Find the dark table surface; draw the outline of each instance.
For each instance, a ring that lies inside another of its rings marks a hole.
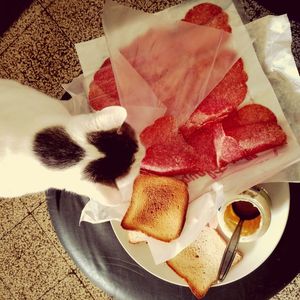
[[[131,259],[119,243],[112,230],[110,223],[99,224],[95,225],[83,222],[79,227],[78,223],[81,211],[88,199],[64,191],[48,190],[47,195],[48,207],[53,224],[60,241],[78,266],[95,285],[104,290],[118,300],[158,300],[195,299],[188,288],[177,286],[163,281],[148,273]],[[269,299],[276,294],[289,283],[300,271],[300,262],[299,257],[300,245],[297,241],[300,220],[299,216],[300,206],[300,184],[290,184],[291,201],[289,218],[282,238],[270,257],[258,268],[247,276],[233,283],[223,286],[211,288],[204,299],[230,300],[241,299],[258,300]],[[251,21],[269,13],[279,14],[288,13],[292,25],[293,41],[293,51],[299,68],[299,46],[300,30],[298,9],[295,9],[296,1],[238,0],[240,8],[244,10],[244,17]],[[65,94],[65,99],[69,98]]]
[[[196,299],[187,288],[173,285],[159,279],[147,272],[132,260],[119,243],[112,230],[110,223],[98,224],[92,224],[83,222],[78,226],[81,211],[88,199],[64,191],[48,190],[47,195],[48,208],[55,229],[60,241],[78,266],[94,284],[119,300],[155,300]],[[290,184],[291,201],[289,218],[282,238],[272,254],[258,269],[238,281],[223,286],[211,288],[204,299],[222,299],[226,300],[245,299],[258,300],[269,299],[288,284],[300,271],[300,262],[299,258],[300,244],[296,242],[300,221],[299,217],[300,205],[299,197],[300,193],[300,184]]]

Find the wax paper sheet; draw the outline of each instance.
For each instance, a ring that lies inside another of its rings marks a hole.
[[[260,155],[253,161],[236,163],[217,179],[224,187],[225,196],[238,193],[260,182],[265,181],[269,178],[288,166],[294,164],[299,158],[299,148],[295,137],[283,113],[270,83],[263,72],[251,43],[254,40],[258,57],[264,67],[264,57],[259,54],[269,48],[265,45],[272,45],[273,56],[280,56],[280,52],[289,62],[289,66],[295,71],[291,81],[289,68],[285,68],[287,82],[296,99],[299,94],[295,65],[290,49],[291,38],[289,28],[289,23],[286,17],[268,17],[273,22],[267,22],[263,19],[255,22],[247,25],[247,28],[251,34],[251,39],[248,35],[247,30],[242,27],[241,21],[233,5],[229,5],[226,10],[229,16],[231,27],[238,28],[240,35],[243,28],[242,37],[247,40],[248,49],[242,55],[247,73],[249,78],[247,84],[249,88],[247,97],[243,104],[255,102],[262,104],[270,108],[276,115],[280,124],[288,137],[288,144],[276,153],[272,151]],[[85,91],[88,92],[89,85],[95,72],[109,55],[104,37],[95,40],[75,45],[77,50],[83,70]],[[207,175],[190,182],[189,189],[191,201],[195,201],[195,206],[203,200],[202,205],[207,207],[208,216],[213,217],[209,212],[211,207],[217,207],[216,195],[211,186],[216,181]],[[126,204],[121,204],[117,210],[112,210],[97,204],[96,198],[87,203],[82,213],[81,220],[96,223],[113,219],[121,219],[127,208]],[[180,243],[180,237],[177,241],[177,245],[173,249],[169,257],[162,256],[157,249],[164,249],[165,245],[159,243],[151,248],[156,262],[167,260],[194,239],[190,233],[190,240]],[[187,1],[183,5],[169,9],[167,15],[182,18],[186,10],[203,1]],[[280,99],[280,90],[276,81],[270,79],[277,94]],[[274,31],[272,35],[264,34],[255,28],[265,27],[265,32]],[[297,123],[296,116],[289,120],[293,128]],[[275,28],[286,28],[286,31],[272,30],[271,24],[275,23]],[[223,7],[224,2],[213,1]],[[281,44],[283,36],[287,39],[285,43]],[[186,227],[190,226],[188,217]]]
[[[179,125],[185,122],[200,103],[221,80],[239,57],[237,48],[241,54],[246,44],[238,43],[239,39],[227,32],[206,26],[201,26],[176,19],[166,18],[164,14],[148,14],[118,4],[112,1],[106,1],[104,8],[103,21],[104,30],[116,81],[121,105],[128,110],[128,122],[139,131],[152,123],[159,117],[166,114],[175,116]]]

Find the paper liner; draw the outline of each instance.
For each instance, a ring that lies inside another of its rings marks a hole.
[[[288,144],[275,152],[271,151],[259,154],[255,160],[238,162],[228,168],[217,180],[223,184],[226,197],[240,192],[262,181],[266,180],[283,169],[299,160],[299,148],[297,142],[281,109],[271,85],[262,70],[251,45],[242,56],[249,79],[247,83],[248,87],[248,94],[243,104],[254,102],[267,106],[275,113],[280,124],[288,137]],[[299,94],[299,79],[296,74],[296,67],[290,49],[291,37],[288,19],[284,16],[280,17],[270,16],[268,22],[261,20],[248,24],[247,28],[251,34],[250,40],[246,30],[242,26],[240,18],[232,4],[226,11],[228,13],[233,32],[238,28],[241,43],[250,44],[253,39],[260,59],[265,58],[259,54],[268,49],[272,49],[273,57],[285,57],[287,61],[281,60],[282,64],[276,71],[281,75],[271,82],[281,101],[281,78],[286,84],[284,90],[288,85],[291,98],[291,106],[296,105]],[[84,86],[87,93],[94,73],[108,55],[104,37],[76,45],[84,75]],[[120,218],[127,208],[125,204],[112,212],[106,211],[105,218],[101,213],[102,209],[98,205],[100,211],[96,214],[90,213],[98,206],[91,203],[97,203],[96,199],[92,199],[82,213],[81,220],[96,223]],[[213,197],[211,193],[212,177],[205,176],[190,182],[189,187],[190,198],[195,201],[207,192]],[[203,1],[188,1],[181,5],[160,13],[172,18],[181,19],[188,9]],[[167,257],[162,253],[158,253],[154,258],[156,263],[172,257]],[[299,122],[294,114],[289,121],[297,128]],[[221,6],[225,2],[213,1]],[[173,254],[183,248],[183,243]],[[271,62],[271,70],[275,69]],[[265,34],[271,30],[271,35]],[[153,253],[157,253],[155,249],[152,248]],[[288,180],[295,181],[289,176]],[[264,28],[263,32],[257,28]],[[286,98],[282,97],[284,104]],[[211,209],[207,208],[208,214]],[[260,62],[264,65],[264,60]],[[291,79],[291,69],[293,70]],[[209,199],[207,203],[212,203]],[[296,181],[300,180],[297,176]],[[268,77],[271,74],[267,72]]]
[[[127,109],[129,123],[139,131],[152,123],[160,116],[166,114],[175,116],[179,125],[185,122],[198,105],[221,80],[240,56],[235,49],[235,42],[230,33],[210,27],[197,25],[168,18],[161,14],[154,15],[134,10],[111,1],[107,1],[104,7],[103,24],[111,61],[116,81],[121,105]],[[141,113],[148,118],[140,118]],[[239,50],[243,51],[244,44]]]

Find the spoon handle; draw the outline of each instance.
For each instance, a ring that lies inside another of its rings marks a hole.
[[[235,229],[225,250],[223,255],[218,274],[218,281],[221,282],[224,280],[231,266],[235,256],[237,250],[237,246],[239,242],[241,232],[243,223],[244,220],[240,219],[238,224]]]

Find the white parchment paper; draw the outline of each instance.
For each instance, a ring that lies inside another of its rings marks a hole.
[[[248,31],[250,36],[254,41],[254,46],[259,60],[264,71],[273,87],[285,116],[293,131],[299,144],[300,142],[300,78],[291,49],[291,44],[292,40],[290,23],[286,14],[281,16],[267,16],[246,25]],[[270,178],[265,182],[300,182],[300,163],[296,163]]]
[[[226,196],[238,193],[262,181],[300,181],[299,168],[295,163],[299,159],[300,153],[297,141],[279,105],[278,98],[290,124],[299,139],[300,118],[298,113],[299,109],[297,103],[300,93],[299,77],[290,48],[291,40],[290,25],[286,16],[268,16],[247,25],[247,30],[243,26],[234,6],[227,1],[211,1],[226,9],[229,16],[230,24],[233,29],[237,28],[243,39],[249,46],[242,56],[249,79],[247,83],[249,89],[247,97],[243,104],[251,102],[259,103],[268,107],[275,113],[280,124],[288,136],[288,144],[276,153],[272,151],[266,154],[258,155],[257,159],[247,162],[240,162],[229,168],[218,180],[219,184],[218,196],[216,199],[216,191],[211,187],[214,181],[210,176],[205,176],[193,181],[189,184],[190,199],[194,201],[190,204],[185,228],[181,237],[172,243],[164,243],[157,241],[148,241],[152,253],[156,263],[160,263],[174,256],[197,237],[197,232],[191,230],[193,223],[199,231],[203,225],[199,217],[206,210],[207,222],[213,218],[215,210],[224,197],[222,189],[223,185]],[[76,48],[83,71],[82,88],[87,94],[89,85],[95,72],[109,55],[104,36],[91,41],[76,44]],[[81,221],[96,223],[107,221],[114,219],[121,220],[128,206],[125,202],[112,209],[99,204],[95,199],[91,199],[82,212]],[[195,5],[205,1],[187,1],[183,5],[174,7],[160,13],[165,15],[169,18],[182,18],[187,10]],[[277,173],[290,165],[294,165],[282,173]],[[256,52],[250,44],[253,40]],[[81,90],[81,98],[85,95]],[[263,66],[265,73],[263,71],[261,65]]]

